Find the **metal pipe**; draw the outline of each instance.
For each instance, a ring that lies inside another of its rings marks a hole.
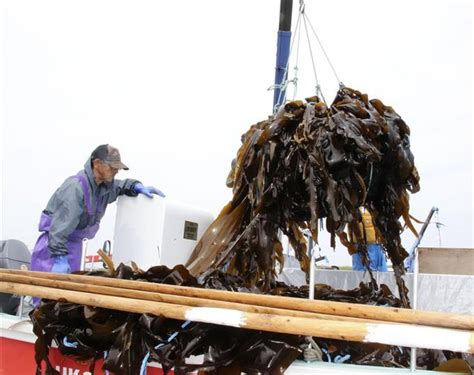
[[[414,258],[412,259],[413,271],[413,283],[412,289],[413,291],[412,302],[413,309],[417,309],[417,298],[418,282],[417,284],[418,278],[418,247],[425,232],[429,224],[434,213],[438,211],[438,208],[432,207],[421,229],[419,234],[414,243],[410,252],[410,256]]]
[[[282,31],[291,31],[292,12],[293,4],[293,0],[281,0],[280,5],[280,9],[279,30]]]
[[[281,0],[280,5],[280,11],[279,28],[277,42],[276,64],[275,71],[275,86],[273,104],[273,109],[278,108],[282,103],[284,99],[286,90],[283,87],[285,77],[288,63],[291,37],[291,20],[292,16],[293,0]]]
[[[435,212],[439,212],[437,207],[432,207],[421,229],[419,234],[414,243],[409,253],[410,255],[409,254],[410,257],[414,255],[414,253],[418,247],[425,232],[429,223],[430,223],[431,219]]]
[[[413,283],[413,310],[416,310],[417,306],[417,297],[416,299],[417,294],[418,274],[419,269],[418,264],[418,252],[416,251],[414,255],[414,260],[412,261],[416,263],[414,264]],[[410,371],[415,373],[416,369],[416,347],[412,347],[411,349],[410,358]]]
[[[22,295],[20,299],[19,308],[18,306],[17,312],[17,316],[21,318],[23,316],[23,312],[24,298],[25,296]]]
[[[315,270],[315,260],[314,249],[314,245],[312,237],[309,237],[308,244],[310,262],[309,289],[309,297],[307,297],[311,300],[314,300],[314,284],[315,274],[314,276]]]
[[[438,211],[438,207],[432,207],[421,229],[419,234],[414,243],[410,252],[411,262],[410,267],[413,268],[412,305],[412,309],[415,310],[417,309],[418,282],[419,267],[418,250],[417,250],[423,236],[429,224],[434,213]],[[412,347],[410,355],[410,372],[416,372],[416,348]]]
[[[87,238],[83,238],[82,240],[81,253],[81,263],[80,270],[82,271],[86,271],[85,266],[86,268],[86,261],[88,244],[88,240]]]

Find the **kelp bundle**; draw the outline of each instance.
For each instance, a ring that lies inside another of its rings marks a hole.
[[[37,340],[35,345],[38,368],[43,361],[47,364],[45,374],[57,374],[48,358],[49,349],[54,340],[62,354],[69,355],[80,361],[90,361],[90,371],[94,369],[96,360],[104,358],[103,369],[119,374],[140,374],[141,368],[150,360],[161,364],[165,373],[172,368],[177,375],[196,370],[211,373],[239,374],[243,371],[249,373],[275,374],[281,373],[298,357],[302,357],[305,347],[305,338],[301,336],[260,331],[196,322],[186,322],[145,314],[136,314],[101,308],[96,308],[67,302],[43,300],[39,308],[33,311],[31,315]],[[154,283],[233,291],[258,293],[258,290],[246,288],[243,278],[216,271],[208,275],[204,283],[199,283],[182,265],[170,270],[164,266],[157,266],[144,271],[121,264],[114,273],[92,272],[87,274]],[[405,366],[409,357],[408,350],[381,344],[364,344],[319,338],[315,338],[319,347],[327,353],[320,360],[330,361],[330,357],[350,355],[344,360],[349,363],[367,363],[368,356],[376,351],[370,358],[372,364],[378,363],[387,366]],[[383,287],[376,291],[361,282],[360,287],[350,291],[335,290],[326,285],[318,285],[316,299],[400,307],[400,300],[391,295],[387,288]],[[307,287],[289,287],[281,283],[271,283],[269,294],[284,296],[307,298]],[[191,358],[202,356],[199,363],[190,363]],[[392,364],[385,363],[387,357],[392,359]]]
[[[283,265],[282,246],[278,236],[279,230],[288,237],[303,271],[309,270],[306,241],[302,230],[309,229],[314,240],[318,241],[318,221],[324,218],[334,248],[336,235],[350,252],[361,251],[364,262],[368,264],[367,245],[359,227],[361,220],[360,206],[367,208],[372,216],[378,239],[392,261],[403,305],[409,306],[406,289],[401,276],[404,272],[403,263],[407,253],[401,244],[400,235],[402,228],[398,218],[403,217],[406,224],[414,231],[409,215],[409,192],[419,191],[419,178],[410,149],[409,128],[397,113],[377,99],[368,100],[368,96],[350,88],[341,88],[330,108],[316,97],[287,103],[273,116],[252,126],[242,137],[242,143],[227,180],[227,185],[233,188],[233,198],[224,208],[197,245],[187,265],[193,275],[203,277],[216,268],[243,277],[248,283],[267,290],[276,276],[277,264]],[[347,239],[345,229],[356,239],[357,247]]]

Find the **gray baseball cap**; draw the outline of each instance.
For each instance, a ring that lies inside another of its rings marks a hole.
[[[118,169],[122,169],[127,170],[129,169],[121,160],[120,154],[118,149],[108,144],[104,144],[99,146],[92,152],[91,157],[92,160],[98,159],[104,161],[112,167]]]

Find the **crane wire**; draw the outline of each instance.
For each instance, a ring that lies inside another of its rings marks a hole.
[[[317,70],[309,33],[309,28],[310,28],[320,47],[337,81],[340,88],[344,87],[323,45],[305,11],[305,5],[304,0],[300,0],[299,12],[295,29],[295,34],[297,37],[293,36],[290,47],[288,58],[281,83],[274,85],[268,89],[280,88],[277,102],[274,108],[274,114],[278,109],[278,105],[286,101],[287,97],[287,89],[289,82],[294,84],[293,100],[296,96],[298,83],[298,67],[300,44],[301,24],[304,23],[305,31],[312,63],[313,71],[316,83],[316,95],[320,94],[322,101],[327,104],[318,78]],[[290,60],[295,42],[297,38],[297,51],[295,65],[295,74],[293,80],[288,80]],[[300,21],[302,17],[303,22]]]
[[[294,31],[297,32],[297,42],[296,57],[294,71],[294,77],[292,81],[294,86],[293,95],[293,100],[297,99],[296,98],[298,83],[298,70],[299,70],[298,66],[300,47],[301,31],[301,27]]]
[[[318,95],[318,91],[320,93],[324,103],[326,103],[326,101],[322,92],[321,87],[319,83],[316,67],[315,58],[314,58],[310,39],[308,31],[307,22],[307,17],[303,9],[303,21],[305,26],[305,30],[308,43],[308,46],[311,58],[313,68],[313,72],[315,77],[316,85],[316,95]]]
[[[437,230],[438,237],[439,247],[442,247],[441,228],[444,224],[441,223],[439,214],[439,210],[438,209],[435,213],[435,223]]]
[[[324,55],[340,87],[341,87],[345,86],[343,84],[339,78],[333,65],[328,55],[327,54],[325,49],[316,32],[311,22],[305,13],[305,18],[307,21]]]

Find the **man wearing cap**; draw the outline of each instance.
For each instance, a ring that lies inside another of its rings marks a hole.
[[[80,270],[82,251],[82,239],[93,239],[99,228],[100,221],[104,215],[107,205],[115,201],[119,195],[136,196],[141,193],[153,199],[153,194],[164,197],[164,193],[153,187],[145,187],[139,181],[131,179],[115,180],[114,178],[120,169],[130,169],[122,163],[118,149],[106,144],[97,147],[92,153],[82,170],[75,175],[67,178],[51,197],[46,208],[41,215],[39,226],[40,235],[33,250],[31,264],[31,270],[40,271],[67,273]]]

